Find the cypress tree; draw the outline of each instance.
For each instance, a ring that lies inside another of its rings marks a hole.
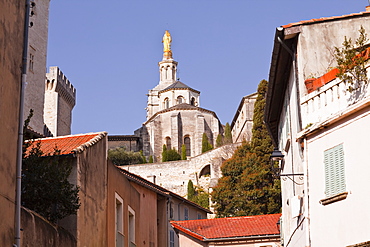
[[[165,144],[163,145],[162,154],[162,162],[164,162],[168,161],[167,152],[167,148]]]
[[[280,181],[273,179],[269,158],[273,149],[272,142],[265,125],[263,121],[263,117],[265,105],[265,96],[267,88],[267,81],[262,80],[258,87],[258,95],[255,104],[253,121],[252,138],[251,143],[244,142],[236,151],[232,157],[221,165],[221,170],[223,175],[220,179],[212,194],[212,200],[216,203],[215,207],[218,217],[224,217],[248,215],[268,214],[280,212],[281,205],[280,188]]]
[[[206,133],[203,133],[202,140],[202,153],[206,152],[213,149],[212,145],[210,144],[207,136]]]
[[[154,162],[153,157],[151,154],[149,157],[149,162],[147,163],[153,163]]]
[[[218,135],[216,139],[216,147],[219,147],[223,145],[223,138],[221,134],[218,134]]]
[[[192,180],[190,180],[188,181],[187,190],[187,199],[191,201],[193,201],[195,195],[195,191],[194,186]]]
[[[229,144],[233,143],[232,139],[232,135],[231,130],[229,123],[226,123],[224,133],[224,139],[223,144]]]
[[[183,160],[187,160],[186,152],[186,148],[185,144],[183,144],[181,150],[181,159]]]

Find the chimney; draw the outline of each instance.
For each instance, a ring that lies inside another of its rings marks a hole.
[[[366,12],[370,12],[370,5],[368,6],[366,6]]]

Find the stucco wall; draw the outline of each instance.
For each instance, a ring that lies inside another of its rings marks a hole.
[[[311,229],[311,238],[312,246],[344,246],[369,241],[368,229],[370,229],[370,214],[368,208],[370,201],[370,188],[367,184],[370,168],[368,164],[368,141],[370,137],[369,131],[361,131],[367,129],[370,124],[370,107],[367,108],[349,117],[309,138],[307,147],[309,166],[310,201]],[[341,143],[343,144],[345,171],[345,182],[348,195],[346,199],[325,206],[320,204],[319,201],[325,198],[324,151]]]
[[[116,247],[116,238],[115,234],[116,230],[116,217],[115,213],[116,201],[116,194],[123,200],[123,233],[125,237],[126,245],[128,240],[128,205],[136,212],[137,212],[136,217],[136,233],[136,240],[137,246],[141,246],[140,242],[141,236],[139,233],[141,224],[146,224],[147,221],[150,226],[154,220],[155,223],[156,221],[155,215],[146,214],[145,211],[142,217],[140,213],[141,195],[119,171],[109,160],[107,165],[108,171],[108,180],[107,203],[107,239],[107,246]],[[147,239],[143,239],[144,241]]]
[[[121,166],[125,169],[133,173],[137,174],[146,179],[153,181],[153,174],[155,177],[155,183],[182,196],[186,196],[187,192],[187,184],[189,180],[193,181],[194,185],[200,185],[207,189],[212,182],[214,186],[221,175],[220,167],[223,161],[231,157],[239,144],[232,144],[230,145],[225,145],[192,158],[186,160],[157,163],[152,163],[133,165]],[[205,177],[199,178],[199,174],[206,165],[210,165],[211,171],[210,177]]]
[[[0,217],[1,221],[0,228],[0,246],[11,246],[14,242],[14,228],[16,167],[18,130],[20,92],[22,59],[23,41],[23,35],[25,3],[15,0],[0,0],[0,62],[0,121],[1,123],[0,134],[2,141],[0,141],[0,179],[1,183],[0,190]]]

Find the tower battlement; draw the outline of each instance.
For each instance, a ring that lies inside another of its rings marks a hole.
[[[56,92],[69,104],[71,108],[73,108],[76,102],[76,90],[71,83],[63,73],[57,66],[54,66],[49,68],[49,73],[46,74],[46,90],[48,91],[52,91]]]

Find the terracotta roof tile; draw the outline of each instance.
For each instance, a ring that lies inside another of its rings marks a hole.
[[[173,227],[191,236],[203,241],[227,238],[234,238],[239,237],[239,238],[255,236],[279,235],[279,229],[278,231],[277,223],[282,214],[270,214],[268,215],[249,216],[239,217],[219,218],[198,220],[176,221],[172,221],[171,223]]]
[[[42,152],[46,155],[54,153],[54,149],[60,150],[60,154],[63,155],[75,153],[79,153],[88,147],[93,145],[104,137],[108,133],[104,132],[100,132],[96,133],[92,133],[76,135],[61,136],[57,137],[45,138],[25,141],[28,142],[32,142],[32,144],[28,147],[26,152],[29,152],[32,148],[36,146],[37,143],[40,143],[40,147]]]
[[[281,26],[284,28],[287,28],[295,26],[306,25],[313,24],[315,23],[329,21],[341,19],[354,17],[358,17],[369,14],[369,12],[361,12],[359,13],[354,13],[346,15],[339,16],[325,17],[315,19],[299,21],[299,22],[292,23],[285,25]]]

